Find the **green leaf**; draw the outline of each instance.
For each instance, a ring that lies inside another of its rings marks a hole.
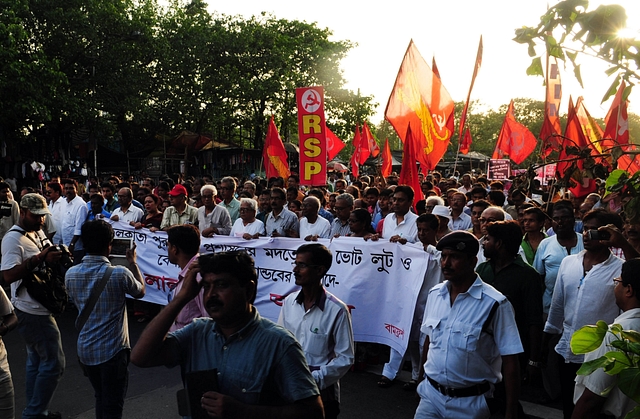
[[[619,84],[620,84],[621,78],[619,75],[618,77],[616,77],[603,97],[601,101],[601,104],[608,100],[608,98],[615,94],[617,92]]]
[[[612,171],[606,181],[605,186],[606,188],[605,197],[612,192],[611,188],[615,185],[622,183],[628,178],[628,174],[625,170],[617,169]]]
[[[584,87],[581,75],[580,66],[581,65],[575,65],[574,70],[574,74],[580,85],[584,90]]]
[[[618,378],[618,388],[628,397],[632,399],[638,403],[640,403],[640,368],[636,367],[632,367],[624,370],[619,373]]]
[[[604,356],[611,362],[604,366],[604,371],[611,375],[615,375],[619,373],[623,370],[631,367],[629,360],[625,354],[621,352],[617,351],[609,351]]]
[[[606,322],[599,320],[596,326],[590,325],[584,326],[575,332],[574,333],[571,339],[571,349],[574,354],[583,354],[591,352],[600,346],[608,329]]]
[[[575,67],[576,61],[575,61],[577,57],[577,52],[571,52],[567,51],[566,54],[569,59]]]
[[[528,75],[538,75],[543,76],[543,69],[541,59],[541,57],[537,57],[532,60],[532,61],[531,65],[527,68],[526,73]]]
[[[632,419],[640,417],[640,405],[638,405],[628,413],[625,417],[625,419]]]
[[[610,331],[615,334],[618,335],[622,332],[622,326],[619,324],[612,324],[609,328]]]
[[[598,358],[590,361],[584,362],[577,372],[577,375],[588,375],[592,373],[600,368],[603,368],[608,365],[612,362],[606,356],[602,356]]]
[[[635,343],[640,343],[640,333],[636,331],[632,330],[625,330],[621,331],[621,337]]]
[[[618,65],[611,67],[604,71],[607,76],[610,76],[615,73],[620,69],[620,66]]]

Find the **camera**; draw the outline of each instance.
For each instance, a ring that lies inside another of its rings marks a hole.
[[[67,246],[63,244],[60,244],[55,246],[55,250],[61,252],[62,254],[61,258],[59,262],[60,264],[65,270],[69,268],[73,265],[73,258]]]
[[[591,240],[607,240],[610,238],[610,234],[606,232],[603,231],[601,232],[597,230],[592,229],[587,232],[588,239]]]

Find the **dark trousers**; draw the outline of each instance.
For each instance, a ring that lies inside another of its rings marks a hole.
[[[559,360],[559,365],[561,394],[563,407],[563,414],[565,419],[570,419],[572,415],[574,408],[573,398],[574,394],[576,373],[582,364],[578,363],[566,363],[564,358],[558,354]]]
[[[124,349],[119,352],[112,358],[104,363],[91,366],[80,364],[86,377],[88,377],[94,389],[96,401],[95,405],[96,419],[121,419],[126,394],[128,386],[128,367],[130,355],[130,349]]]
[[[340,403],[334,400],[329,400],[331,401],[323,401],[324,405],[325,415],[325,419],[335,419],[337,418],[340,411],[339,404]]]

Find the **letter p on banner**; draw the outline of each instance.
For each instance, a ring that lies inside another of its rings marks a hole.
[[[327,155],[327,146],[324,107],[324,95],[322,86],[300,88],[296,88],[296,96],[298,112],[300,161],[299,167],[300,173],[300,181],[301,185],[316,186],[326,185]]]

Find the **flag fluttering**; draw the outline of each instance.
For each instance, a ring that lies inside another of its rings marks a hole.
[[[513,113],[514,107],[513,99],[509,105],[492,158],[495,159],[503,158],[504,154],[509,155],[509,158],[517,164],[522,163],[535,149],[537,143],[534,135],[523,125],[517,122]]]
[[[589,146],[598,154],[602,153],[602,146],[603,130],[589,113],[585,107],[583,98],[579,97],[575,105],[575,112],[584,136],[587,141]]]
[[[386,178],[391,174],[392,170],[392,165],[393,159],[390,148],[388,137],[385,141],[384,148],[382,152],[382,158],[383,162],[382,163],[381,172],[382,176]]]
[[[356,179],[359,175],[359,167],[361,144],[361,135],[359,126],[357,124],[352,143],[353,147],[353,154],[350,161],[351,165],[351,171]]]
[[[424,199],[418,175],[418,172],[416,163],[417,159],[415,147],[415,141],[412,141],[412,133],[411,126],[407,126],[407,136],[403,148],[403,157],[400,175],[398,181],[399,185],[407,185],[412,187],[414,191],[414,203],[413,201],[414,209],[417,201]]]
[[[287,179],[290,175],[288,161],[288,157],[279,133],[275,125],[273,116],[272,116],[269,123],[268,129],[263,148],[263,158],[266,176],[267,178],[274,177],[280,177]]]
[[[470,147],[472,143],[472,140],[470,132],[468,126],[465,130],[464,135],[460,144],[460,152],[465,155],[470,151]]]
[[[603,147],[610,148],[615,145],[629,144],[628,116],[627,112],[628,102],[623,97],[626,86],[625,82],[622,81],[611,105],[611,107],[605,119],[605,130],[603,136]]]
[[[366,148],[366,156],[368,157],[363,159],[363,155],[361,153],[360,160],[360,165],[364,164],[369,156],[376,158],[380,153],[380,149],[377,143],[375,138],[372,134],[368,126],[366,120],[363,124],[362,133],[361,148],[364,153]]]
[[[554,134],[561,134],[561,129],[559,111],[562,94],[562,88],[559,69],[557,59],[552,56],[548,56],[547,61],[546,86],[546,93],[544,117],[543,123],[539,137],[543,142],[542,150],[543,156],[548,156],[553,150],[558,148],[561,142]]]
[[[412,136],[416,146],[417,159],[420,163],[423,171],[433,170],[446,151],[454,128],[454,102],[440,80],[433,72],[420,54],[412,40],[407,49],[401,65],[385,111],[385,117],[392,125],[403,142],[407,140],[407,134],[409,123],[415,128]]]
[[[328,161],[332,161],[345,146],[345,143],[335,134],[326,126],[327,148],[327,157]]]
[[[481,66],[482,62],[483,49],[482,34],[479,42],[478,49],[474,69],[470,86],[467,97],[461,116],[459,128],[458,138],[461,139],[463,138],[463,132],[466,120],[471,93],[479,70]],[[466,152],[462,153],[466,155]],[[469,151],[467,148],[467,152]]]
[[[436,64],[435,56],[433,56],[432,59],[432,70],[435,75],[439,78],[440,78],[440,75],[439,70]]]

